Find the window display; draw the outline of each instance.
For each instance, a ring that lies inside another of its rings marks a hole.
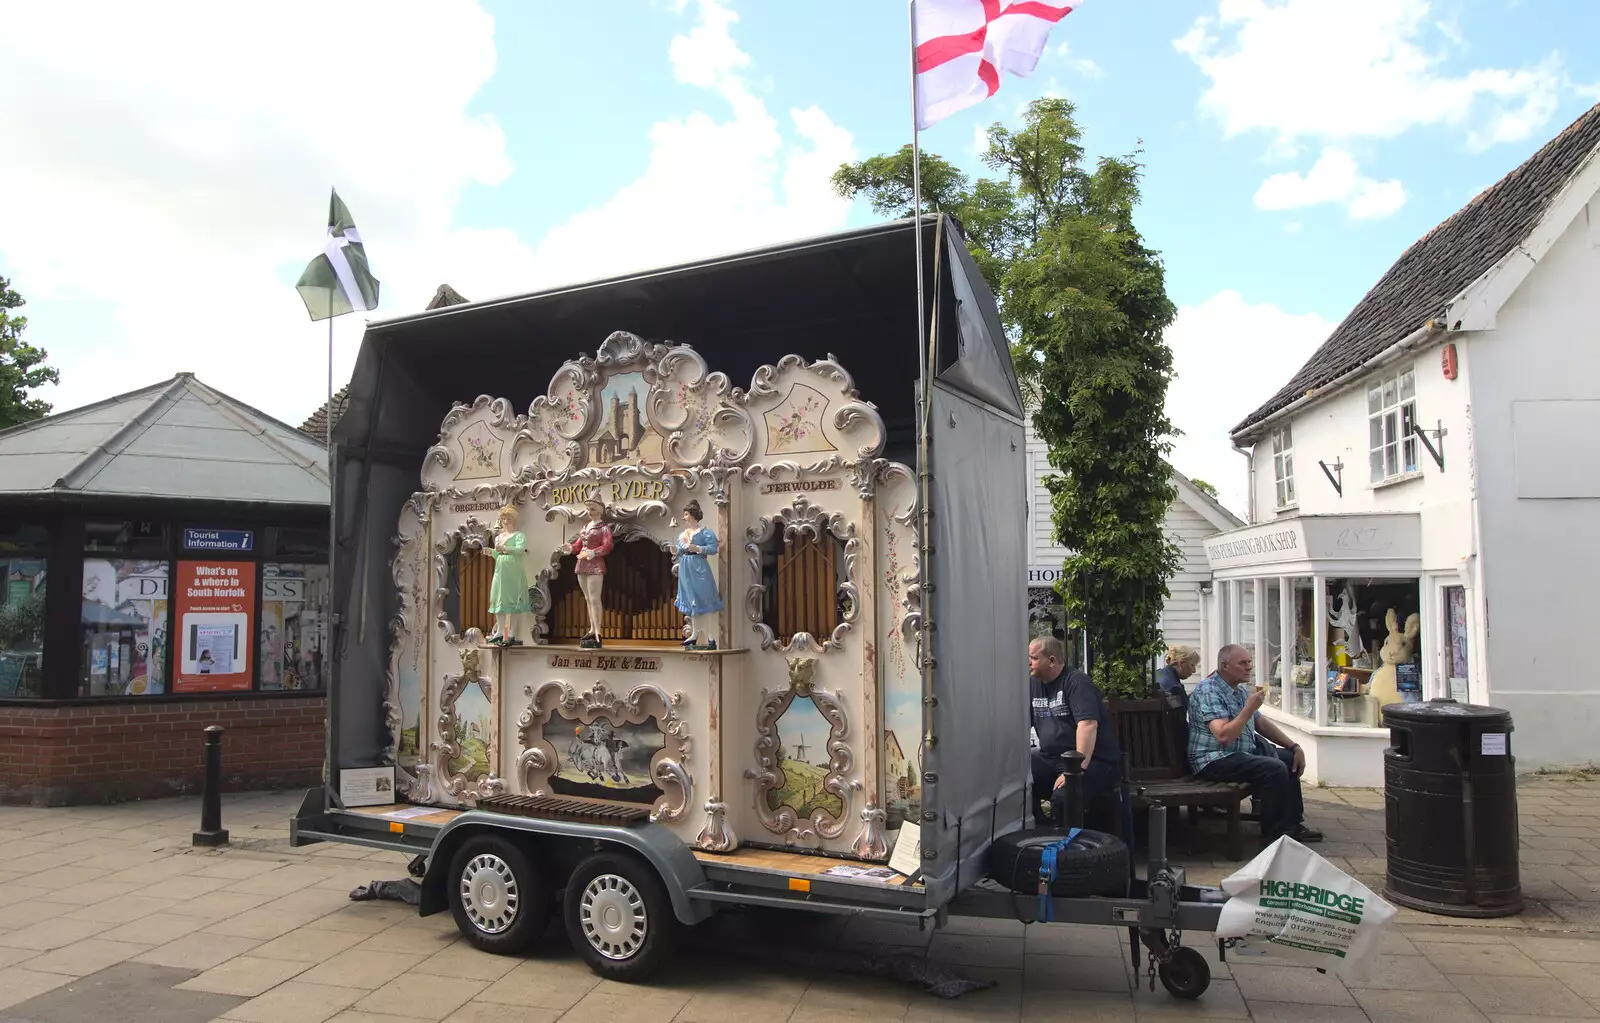
[[[1322,579],[1323,593],[1316,593],[1316,580],[1306,576],[1236,580],[1237,607],[1227,627],[1230,638],[1254,652],[1258,638],[1265,648],[1257,658],[1258,681],[1267,688],[1267,705],[1313,724],[1318,722],[1318,675],[1320,662],[1326,694],[1326,726],[1378,726],[1383,703],[1422,700],[1417,579]],[[1315,655],[1319,624],[1326,647],[1320,659]],[[1461,650],[1465,659],[1464,609]]]
[[[165,562],[124,559],[85,559],[81,581],[83,656],[79,695],[88,697],[160,695],[166,691],[166,654],[168,623],[168,567]]]
[[[259,628],[260,658],[260,689],[264,691],[322,689],[326,643],[325,615],[329,585],[328,566],[266,563],[262,567],[262,598]]]
[[[38,698],[42,687],[46,560],[0,556],[0,618],[0,698]]]

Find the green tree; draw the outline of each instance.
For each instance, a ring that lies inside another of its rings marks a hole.
[[[1195,478],[1190,478],[1190,483],[1203,493],[1216,500],[1219,496],[1219,493],[1216,487],[1203,479]]]
[[[51,405],[41,399],[29,397],[29,391],[50,383],[59,383],[58,371],[44,363],[49,353],[24,342],[20,337],[27,324],[27,319],[12,312],[24,305],[24,301],[5,278],[0,277],[0,430],[41,418],[51,412]]]
[[[1096,677],[1108,695],[1143,695],[1148,662],[1160,646],[1159,613],[1182,554],[1163,532],[1164,515],[1176,493],[1165,458],[1175,431],[1163,412],[1173,359],[1161,335],[1175,316],[1158,254],[1145,245],[1133,221],[1141,181],[1138,154],[1103,158],[1087,167],[1072,103],[1059,98],[1032,102],[1018,131],[996,124],[989,129],[985,165],[1001,176],[972,181],[938,156],[923,157],[924,194],[931,208],[956,215],[965,229],[976,260],[998,298],[1019,373],[1036,406],[1033,422],[1059,475],[1048,477],[1056,539],[1070,550],[1060,590],[1071,627],[1088,630],[1097,658]],[[908,149],[839,168],[832,181],[839,195],[867,197],[880,215],[910,214],[911,155]]]

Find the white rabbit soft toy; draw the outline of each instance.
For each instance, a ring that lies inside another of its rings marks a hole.
[[[1401,702],[1397,684],[1397,665],[1409,661],[1420,629],[1420,616],[1414,613],[1408,617],[1404,630],[1400,630],[1395,610],[1391,608],[1386,613],[1387,636],[1380,651],[1383,663],[1373,674],[1370,681],[1370,694],[1380,706]]]

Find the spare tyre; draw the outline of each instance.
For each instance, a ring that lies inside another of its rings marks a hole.
[[[1119,896],[1127,893],[1129,874],[1129,852],[1124,843],[1115,836],[1098,831],[1081,830],[1066,848],[1057,852],[1055,879],[1050,890],[1056,897]],[[1043,850],[1064,840],[1070,832],[1060,829],[1017,830],[994,840],[987,853],[988,876],[1013,891],[1029,895],[1038,894],[1040,864]]]

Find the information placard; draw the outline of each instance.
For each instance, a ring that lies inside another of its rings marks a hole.
[[[175,627],[179,638],[173,691],[179,693],[248,691],[252,685],[253,649],[255,645],[254,613],[256,590],[256,564],[247,562],[211,561],[180,561],[177,566]]]

